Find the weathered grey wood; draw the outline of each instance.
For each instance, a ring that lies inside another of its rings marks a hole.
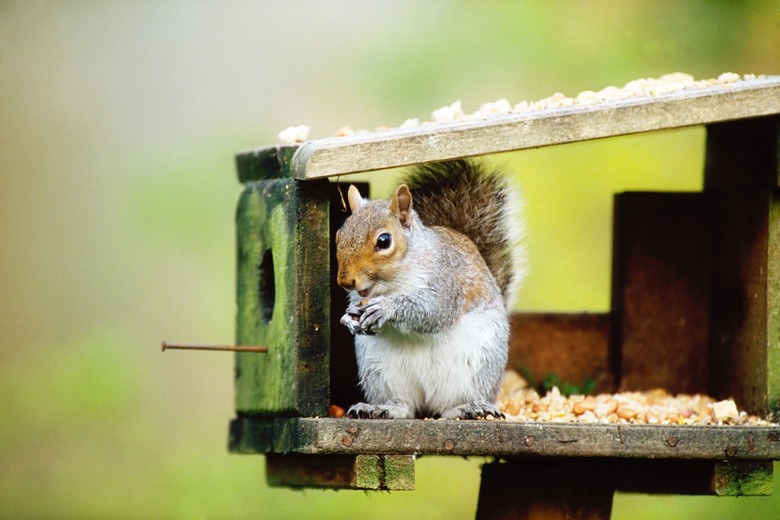
[[[269,415],[324,415],[329,403],[329,286],[328,253],[330,241],[328,222],[329,216],[328,181],[304,182],[291,179],[273,179],[247,184],[237,211],[238,256],[237,267],[237,345],[262,345],[268,347],[268,354],[236,353],[236,412]]]
[[[625,193],[615,195],[612,302],[613,358],[621,390],[647,390],[653,388],[663,388],[671,393],[706,393],[708,388],[708,347],[710,323],[713,234],[709,197],[700,193]]]
[[[414,456],[408,455],[332,455],[268,454],[266,458],[266,476],[268,484],[275,487],[349,489],[402,491],[414,490],[415,478]]]
[[[233,421],[231,432],[233,443],[247,452],[248,444],[242,438],[257,439],[256,452],[324,454],[367,454],[493,456],[646,458],[732,460],[780,460],[780,426],[699,426],[544,423],[519,423],[503,421],[405,420],[363,420],[302,418],[273,420],[273,434],[267,435],[268,422],[252,418],[240,418]]]
[[[409,129],[398,129],[341,137],[323,138],[302,143],[292,157],[290,171],[295,178],[308,179],[376,170],[455,158],[532,148],[607,137],[749,118],[780,113],[780,76],[740,82],[736,84],[683,91],[652,97],[634,98],[571,108],[551,109],[479,120],[473,120],[425,125]]]

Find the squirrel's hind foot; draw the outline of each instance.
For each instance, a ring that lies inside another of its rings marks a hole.
[[[402,418],[413,418],[414,416],[408,406],[398,403],[390,403],[379,405],[374,405],[366,403],[358,403],[350,407],[347,413],[348,417],[354,419],[379,419]]]
[[[496,408],[496,406],[486,401],[477,401],[460,405],[445,411],[440,416],[445,419],[465,419],[469,420],[478,419],[484,419],[491,416],[495,419],[504,419],[505,415]]]

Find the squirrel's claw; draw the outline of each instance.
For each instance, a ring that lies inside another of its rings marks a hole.
[[[354,419],[381,419],[404,418],[414,418],[414,411],[406,404],[398,402],[387,402],[387,403],[376,405],[365,403],[358,403],[350,407],[347,412],[348,417]]]
[[[346,311],[346,315],[350,315],[356,318],[361,314],[361,308],[359,303],[351,303],[347,306]]]
[[[387,320],[387,316],[383,307],[384,297],[380,296],[372,299],[365,305],[361,307],[361,313],[359,319],[360,327],[370,333],[376,333],[384,324]]]
[[[380,419],[388,417],[388,412],[385,408],[365,403],[358,403],[349,408],[347,415],[349,418],[358,419]]]

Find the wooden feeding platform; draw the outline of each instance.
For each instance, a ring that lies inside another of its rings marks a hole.
[[[335,286],[333,234],[345,219],[332,176],[624,135],[704,125],[707,137],[703,188],[700,192],[615,194],[611,311],[598,314],[514,313],[509,368],[526,369],[539,378],[553,371],[570,381],[595,380],[600,391],[639,390],[661,387],[671,393],[704,393],[719,399],[733,398],[742,409],[775,422],[780,418],[780,198],[778,162],[780,115],[780,77],[764,77],[662,94],[486,118],[425,125],[255,149],[237,154],[238,175],[244,187],[238,206],[237,344],[267,346],[267,353],[236,353],[236,419],[230,423],[230,451],[266,454],[268,482],[279,486],[401,490],[414,488],[414,462],[417,455],[493,456],[495,462],[484,465],[477,517],[609,516],[614,490],[692,494],[750,495],[772,493],[772,461],[780,460],[780,427],[772,425],[596,424],[537,422],[425,420],[358,420],[327,418],[330,404],[348,407],[359,399],[352,338],[338,322],[344,307],[344,291]]]

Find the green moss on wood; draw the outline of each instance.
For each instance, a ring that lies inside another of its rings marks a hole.
[[[771,461],[761,461],[757,462],[747,462],[723,463],[716,466],[713,478],[713,487],[716,494],[720,496],[770,496],[773,492],[773,466]]]
[[[248,184],[240,199],[237,214],[237,344],[254,344],[268,346],[268,354],[240,353],[236,354],[236,412],[279,416],[302,415],[324,415],[328,405],[329,319],[328,200],[325,182],[303,182],[290,179],[277,179]]]
[[[290,177],[289,168],[292,157],[298,146],[294,145],[277,145],[249,150],[236,154],[235,160],[239,181],[244,183],[275,178]]]
[[[386,489],[391,490],[414,490],[415,486],[415,460],[413,455],[386,455],[384,458],[384,476]]]
[[[376,490],[381,489],[381,478],[380,473],[383,471],[380,464],[380,457],[377,455],[360,455],[355,458],[354,473],[354,480],[356,489],[365,489]]]

